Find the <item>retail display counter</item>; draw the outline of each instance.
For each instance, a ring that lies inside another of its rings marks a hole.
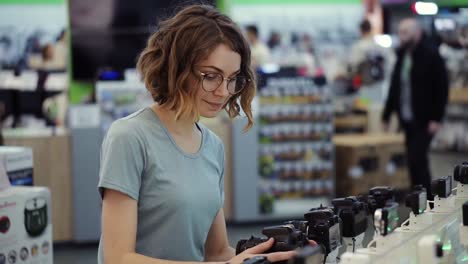
[[[33,181],[35,186],[44,186],[49,188],[51,192],[52,207],[53,237],[53,241],[70,241],[72,238],[72,210],[71,177],[71,158],[70,137],[68,131],[59,129],[54,132],[49,129],[35,129],[34,131],[28,130],[17,129],[13,130],[4,130],[5,144],[11,146],[22,146],[32,148],[33,152],[34,166],[34,177]]]
[[[404,142],[404,137],[400,134],[353,134],[351,135],[339,135],[334,137],[333,141],[336,147],[336,173],[337,195],[342,197],[364,193],[373,186],[386,185],[401,189],[408,188],[410,184],[406,167],[406,160]]]

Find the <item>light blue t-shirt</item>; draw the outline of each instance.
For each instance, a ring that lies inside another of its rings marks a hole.
[[[102,144],[101,157],[100,178],[98,186],[101,193],[103,188],[111,189],[119,191],[138,201],[138,219],[136,239],[136,253],[155,258],[179,261],[204,261],[204,245],[212,223],[218,211],[222,208],[224,201],[224,147],[221,140],[205,126],[197,124],[202,133],[202,142],[199,151],[193,155],[185,152],[177,146],[173,138],[152,109],[148,107],[137,112],[125,118],[115,121],[110,128]],[[98,263],[103,264],[102,239],[101,239],[98,255]]]

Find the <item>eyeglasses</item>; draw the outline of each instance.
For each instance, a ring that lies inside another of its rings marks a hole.
[[[246,85],[250,80],[243,76],[238,76],[231,78],[224,78],[224,76],[219,73],[213,72],[199,72],[202,77],[202,88],[207,92],[212,92],[219,88],[225,79],[227,82],[227,87],[229,94],[233,95],[241,92],[246,86]]]

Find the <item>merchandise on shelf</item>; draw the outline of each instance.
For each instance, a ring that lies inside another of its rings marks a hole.
[[[259,94],[260,107],[259,148],[259,174],[261,178],[260,183],[260,205],[262,213],[272,213],[272,199],[296,199],[329,196],[334,192],[333,171],[333,156],[334,148],[331,140],[333,133],[333,109],[327,88],[316,86],[311,79],[301,77],[289,78],[275,78],[269,77],[266,86],[262,87]]]
[[[0,147],[0,161],[4,166],[5,172],[11,184],[14,185],[33,186],[33,153],[31,148],[21,147],[5,147]]]

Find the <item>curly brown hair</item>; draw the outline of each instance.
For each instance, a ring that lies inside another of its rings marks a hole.
[[[249,81],[246,86],[240,93],[232,95],[224,107],[231,119],[239,115],[241,108],[248,118],[248,123],[244,130],[248,130],[253,124],[251,104],[256,92],[256,82],[254,73],[251,68],[251,54],[249,45],[238,26],[227,16],[221,13],[213,7],[208,5],[191,5],[181,10],[174,16],[161,22],[157,31],[150,36],[146,47],[142,52],[138,60],[137,67],[147,88],[151,93],[154,101],[161,105],[167,106],[172,110],[176,110],[176,119],[187,115],[198,121],[199,116],[198,109],[194,97],[201,83],[201,79],[195,68],[199,62],[207,58],[218,45],[224,44],[241,56],[240,74],[246,77]],[[190,81],[196,75],[197,87],[191,87]]]

